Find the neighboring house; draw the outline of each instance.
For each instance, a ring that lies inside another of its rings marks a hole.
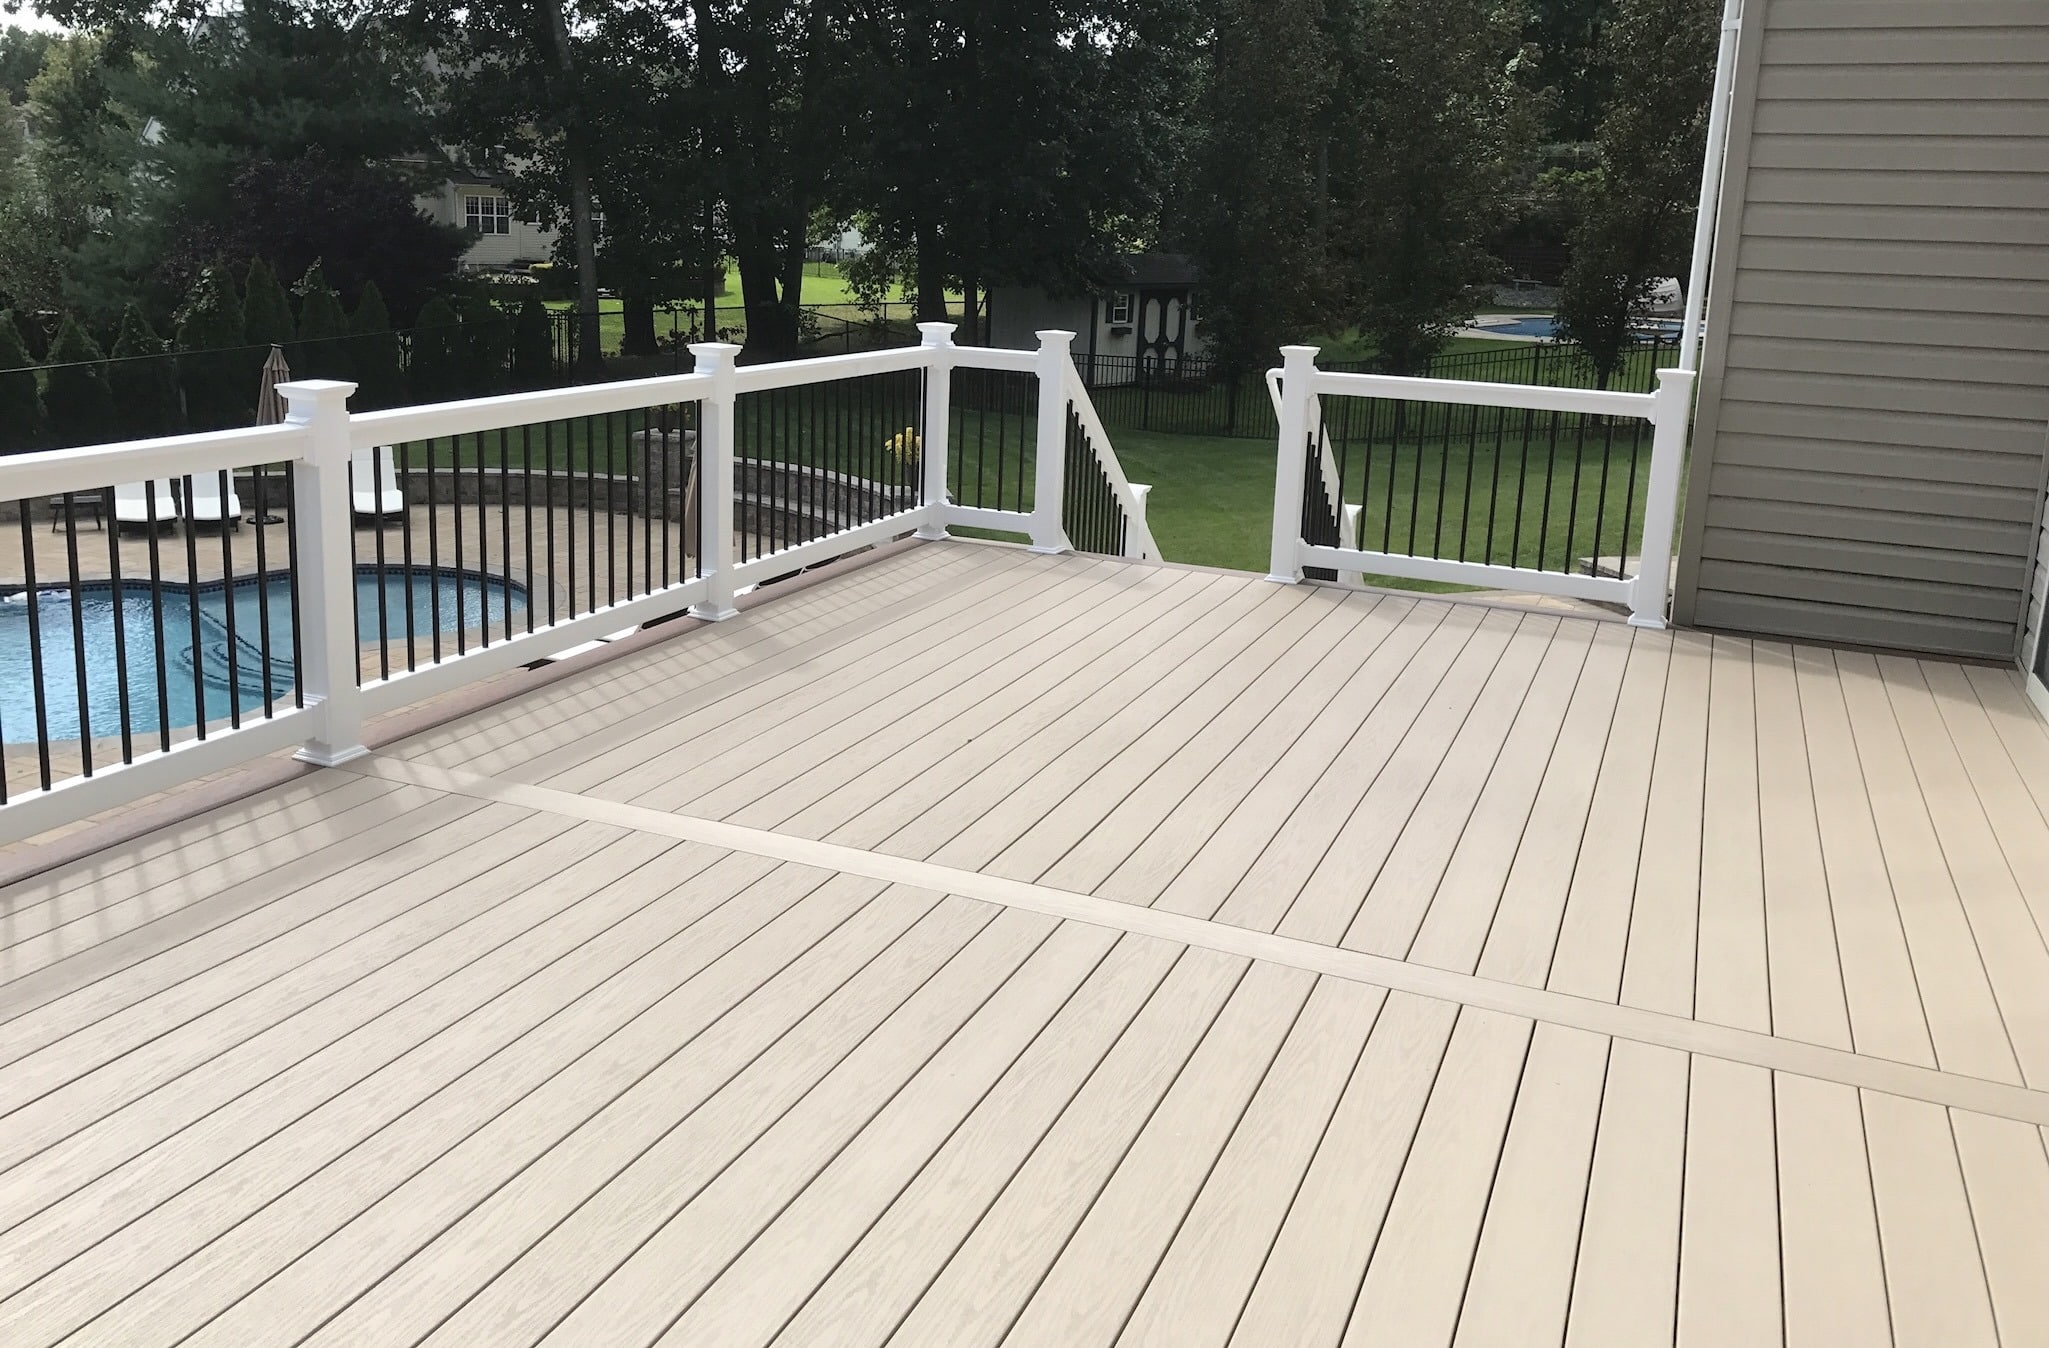
[[[2049,6],[2038,0],[1924,0],[1847,4],[1830,0],[1749,0],[1744,15],[1675,602],[1681,624],[2014,662],[2035,672],[2035,695],[2049,713],[2049,645],[2045,645],[2045,457],[2049,457]]]
[[[504,270],[550,260],[557,232],[518,217],[510,202],[503,177],[458,167],[440,187],[417,198],[419,206],[436,222],[464,228],[472,234],[472,243],[460,261],[465,269],[484,271]]]
[[[1130,382],[1143,370],[1171,375],[1179,373],[1184,359],[1201,355],[1205,348],[1199,328],[1197,301],[1198,277],[1192,261],[1177,253],[1124,254],[1097,270],[1087,294],[1059,295],[1034,287],[998,287],[988,295],[988,327],[990,346],[1028,349],[1036,345],[1035,332],[1049,328],[1076,332],[1072,350],[1090,385]]]

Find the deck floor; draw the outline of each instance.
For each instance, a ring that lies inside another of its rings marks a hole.
[[[0,891],[0,1343],[197,1344],[2042,1345],[2049,1335],[2049,733],[2004,671],[1680,633],[1561,615],[955,542],[917,547],[327,771]]]

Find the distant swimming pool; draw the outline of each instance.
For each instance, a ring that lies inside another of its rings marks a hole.
[[[1558,338],[1558,320],[1549,314],[1502,321],[1488,321],[1480,326],[1488,333],[1554,339]],[[1676,320],[1645,323],[1634,330],[1638,341],[1660,340],[1669,341],[1677,339],[1683,324]]]
[[[81,724],[75,633],[82,635],[85,661],[84,702],[94,737],[118,735],[122,709],[121,651],[125,656],[129,726],[138,733],[197,724],[202,700],[208,721],[227,715],[231,697],[241,713],[261,712],[266,689],[264,635],[268,631],[268,683],[274,703],[288,706],[296,679],[289,576],[236,581],[231,597],[224,583],[162,583],[162,614],[147,581],[124,580],[117,595],[111,582],[87,582],[74,597],[70,588],[40,587],[32,601],[20,590],[0,596],[0,743],[33,743],[37,740],[36,685],[31,649],[41,650],[44,713],[52,741],[77,738]],[[395,639],[410,631],[423,637],[436,630],[475,629],[525,611],[528,597],[520,585],[443,569],[379,570],[357,569],[358,640],[373,642],[380,637],[379,595],[384,598],[384,622]],[[161,697],[157,651],[164,653]],[[31,602],[34,606],[35,643],[31,647]],[[229,613],[234,617],[231,661]]]

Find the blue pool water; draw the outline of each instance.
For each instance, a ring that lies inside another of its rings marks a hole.
[[[264,631],[269,633],[269,683],[274,705],[290,706],[295,677],[289,577],[273,574],[260,583],[253,578],[236,582],[231,597],[222,582],[198,585],[196,628],[191,586],[167,582],[161,586],[165,697],[159,702],[157,653],[159,620],[151,588],[146,581],[123,580],[118,596],[109,582],[87,582],[74,598],[70,588],[41,587],[34,598],[45,707],[51,740],[75,739],[81,730],[74,630],[83,633],[86,707],[94,737],[118,735],[121,709],[116,623],[125,646],[130,726],[136,733],[191,726],[199,720],[202,699],[208,721],[227,715],[231,692],[241,712],[261,714],[265,696]],[[502,623],[526,609],[526,592],[516,584],[445,570],[379,571],[365,566],[357,574],[358,637],[366,643],[379,640],[379,594],[384,598],[384,622],[395,644],[410,630],[425,640],[434,628],[437,600],[441,632],[482,628],[488,620]],[[34,743],[37,733],[29,598],[19,591],[0,596],[0,743]],[[229,616],[232,607],[234,660],[230,661]]]
[[[1501,322],[1489,322],[1484,325],[1484,330],[1490,333],[1555,339],[1559,333],[1557,319],[1547,314]],[[1678,321],[1657,321],[1641,325],[1636,331],[1637,341],[1649,341],[1654,337],[1661,340],[1675,340],[1683,325]]]

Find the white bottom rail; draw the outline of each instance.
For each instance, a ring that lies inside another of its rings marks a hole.
[[[1344,575],[1368,574],[1545,594],[1628,606],[1636,593],[1636,580],[1468,562],[1302,544],[1299,551],[1299,565],[1334,570]]]

